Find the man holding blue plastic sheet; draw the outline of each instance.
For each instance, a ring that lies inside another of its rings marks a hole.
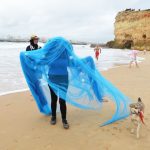
[[[69,41],[61,37],[57,37],[49,40],[47,42],[42,49],[38,51],[26,52],[20,52],[20,58],[22,69],[31,92],[36,102],[40,112],[46,115],[52,114],[51,124],[56,124],[56,109],[52,110],[54,108],[56,108],[57,98],[58,96],[63,101],[65,101],[72,105],[82,109],[94,109],[98,110],[101,109],[103,98],[107,98],[112,101],[116,104],[116,110],[112,118],[105,122],[101,126],[106,125],[129,116],[129,107],[128,107],[131,102],[130,98],[126,96],[110,82],[102,76],[98,70],[97,70],[92,57],[87,57],[82,59],[75,55],[73,48]],[[64,128],[70,128],[65,117],[66,113],[66,107],[61,107],[62,119]],[[51,90],[54,92],[54,97],[52,97],[52,101],[50,101],[49,90],[45,90],[49,84]],[[55,96],[55,105],[51,107],[48,102],[54,102],[54,98]],[[67,77],[69,73],[69,78]]]
[[[49,78],[51,82],[55,84],[55,83],[57,84],[59,83],[60,88],[63,84],[64,89],[65,93],[64,91],[65,95],[67,93],[68,85],[68,73],[67,69],[68,63],[68,57],[66,51],[65,51],[48,67],[50,68],[49,71]],[[51,107],[52,113],[51,124],[54,125],[56,124],[56,116],[57,100],[57,96],[50,86],[49,86],[51,93]],[[69,125],[66,119],[67,108],[66,107],[66,101],[64,99],[60,98],[59,97],[60,108],[62,119],[63,127],[66,129],[70,128],[69,127]]]
[[[67,93],[68,85],[68,73],[67,69],[68,63],[68,57],[65,51],[60,55],[60,57],[53,62],[49,67],[49,80],[50,78],[51,82],[56,83],[56,82],[60,84],[60,86],[65,84],[66,93]],[[51,87],[48,85],[50,90],[51,96],[51,109],[52,113],[51,122],[50,120],[51,125],[55,125],[56,123],[56,119],[57,101],[57,96]],[[66,105],[66,101],[61,98],[59,98],[60,108],[62,119],[63,127],[66,129],[70,128],[69,127],[69,125],[66,119],[67,108]],[[32,36],[30,40],[30,44],[26,49],[26,51],[30,51],[39,49],[42,47],[38,46],[38,40],[39,40],[38,36]],[[47,103],[44,100],[44,96],[42,101],[41,101],[44,106]]]

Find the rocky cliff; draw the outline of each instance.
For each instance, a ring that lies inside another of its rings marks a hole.
[[[115,33],[115,37],[114,41],[108,42],[108,44],[110,47],[127,48],[133,48],[141,50],[147,49],[145,50],[150,50],[150,10],[140,10],[136,11],[131,9],[128,9],[124,11],[118,13],[115,19],[115,25],[114,23],[115,28],[114,35]]]

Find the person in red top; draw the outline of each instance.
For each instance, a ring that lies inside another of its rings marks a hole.
[[[101,52],[101,48],[97,45],[94,49],[96,61],[97,60],[99,59],[99,56]]]

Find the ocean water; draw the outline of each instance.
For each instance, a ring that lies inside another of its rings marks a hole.
[[[25,90],[28,88],[21,69],[19,57],[20,51],[24,51],[28,43],[24,43],[6,42],[0,42],[0,95],[3,95],[8,93],[20,91]],[[126,64],[128,64],[130,60],[129,55],[129,50],[111,49],[103,48],[100,56],[99,61],[96,61],[94,57],[94,52],[92,48],[91,49],[89,45],[74,45],[74,50],[77,55],[82,58],[83,57],[91,55],[95,61],[96,66],[99,70],[104,71],[102,70],[107,70],[114,67]],[[142,58],[138,58],[140,62],[142,59]],[[43,45],[41,42],[39,45]]]

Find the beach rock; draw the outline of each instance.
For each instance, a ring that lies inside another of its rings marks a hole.
[[[150,50],[150,11],[149,9],[145,10],[139,10],[135,11],[134,9],[125,9],[127,10],[118,13],[115,19],[115,21],[114,25],[115,29],[114,31],[115,37],[114,41],[111,41],[107,43],[107,46],[117,48],[129,48],[129,49],[134,47],[134,49],[143,50]]]

